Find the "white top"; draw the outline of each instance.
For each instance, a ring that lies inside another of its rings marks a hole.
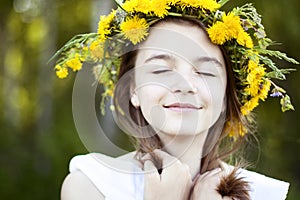
[[[121,199],[128,200],[142,200],[144,191],[144,175],[140,168],[128,161],[114,158],[96,153],[91,154],[76,156],[70,161],[70,173],[79,170],[85,174],[96,187],[103,194],[107,200],[117,200]],[[251,190],[250,193],[251,200],[264,200],[268,199],[277,200],[282,200],[286,199],[289,186],[289,183],[278,180],[250,171],[241,168],[239,177],[244,177],[244,180],[249,182]]]

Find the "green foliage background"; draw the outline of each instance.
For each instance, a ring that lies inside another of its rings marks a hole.
[[[108,13],[110,5],[108,0],[54,0],[50,1],[42,0],[1,0],[0,9],[0,141],[0,199],[59,199],[61,183],[68,172],[68,165],[70,158],[77,154],[88,153],[77,134],[72,116],[72,91],[74,75],[63,81],[56,78],[53,68],[53,63],[47,64],[48,60],[54,52],[75,34],[95,31],[99,15]],[[270,176],[287,181],[291,183],[288,200],[295,200],[300,199],[300,174],[299,170],[300,154],[299,150],[300,138],[300,115],[300,77],[299,72],[294,72],[283,84],[288,91],[296,108],[295,112],[281,113],[278,103],[278,99],[269,99],[256,110],[259,123],[258,137],[260,141],[260,154],[257,158],[257,151],[252,151],[256,166],[255,170]],[[253,0],[254,5],[263,16],[265,26],[270,37],[274,40],[284,44],[278,48],[300,61],[300,43],[299,39],[300,31],[300,2],[296,0],[266,0],[262,1]],[[114,139],[123,146],[128,146],[128,141],[120,138]],[[229,5],[241,5],[247,1],[238,1],[232,0]],[[298,67],[277,61],[279,65],[283,65],[287,67]]]

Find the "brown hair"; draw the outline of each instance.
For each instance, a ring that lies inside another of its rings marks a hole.
[[[229,141],[228,136],[229,132],[227,126],[223,126],[221,134],[218,138],[210,138],[209,136],[214,134],[210,134],[209,133],[203,148],[208,148],[212,149],[201,159],[201,167],[200,172],[201,174],[221,166],[219,161],[227,158],[239,150],[246,138],[244,137],[240,137],[236,138],[235,142]],[[222,47],[220,47],[225,60],[227,77],[226,98],[226,103],[225,124],[229,124],[228,121],[232,124],[240,123],[245,127],[249,127],[248,122],[243,117],[240,110],[241,105],[238,99],[236,91],[236,82],[230,60],[227,55],[226,50]],[[140,160],[142,155],[146,153],[152,153],[153,150],[162,148],[162,144],[157,134],[152,134],[153,136],[142,138],[135,138],[137,154],[136,158]],[[137,55],[137,50],[133,50],[123,55],[119,75],[119,79],[127,72],[135,67],[135,63]],[[178,17],[168,17],[159,21],[155,25],[159,23],[172,22],[200,27],[205,31],[205,25],[194,19]],[[140,108],[135,108],[131,103],[129,97],[129,110],[132,120],[139,126],[144,126],[148,125],[141,112]],[[232,173],[227,180],[225,177],[219,190],[219,191],[223,191],[226,180],[231,181],[235,177]],[[160,166],[159,161],[154,158],[158,167]],[[240,184],[246,185],[246,183],[241,180]],[[247,197],[247,191],[244,196]],[[210,147],[212,143],[214,146]],[[221,194],[224,195],[224,192]]]

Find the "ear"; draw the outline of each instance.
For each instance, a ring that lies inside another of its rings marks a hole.
[[[135,108],[138,108],[140,105],[138,97],[136,93],[134,91],[133,95],[132,95],[130,100],[132,104]]]

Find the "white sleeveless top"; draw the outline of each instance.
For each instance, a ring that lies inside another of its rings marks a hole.
[[[104,195],[106,200],[117,200],[121,199],[126,200],[142,200],[144,191],[144,176],[142,170],[131,162],[125,160],[117,159],[97,153],[91,153],[91,154],[75,156],[70,163],[70,173],[79,170],[86,175],[99,191]],[[249,182],[251,190],[250,193],[251,200],[264,200],[268,199],[277,200],[282,200],[286,199],[289,186],[289,183],[281,181],[250,171],[241,168],[239,177],[244,177],[244,180]]]

